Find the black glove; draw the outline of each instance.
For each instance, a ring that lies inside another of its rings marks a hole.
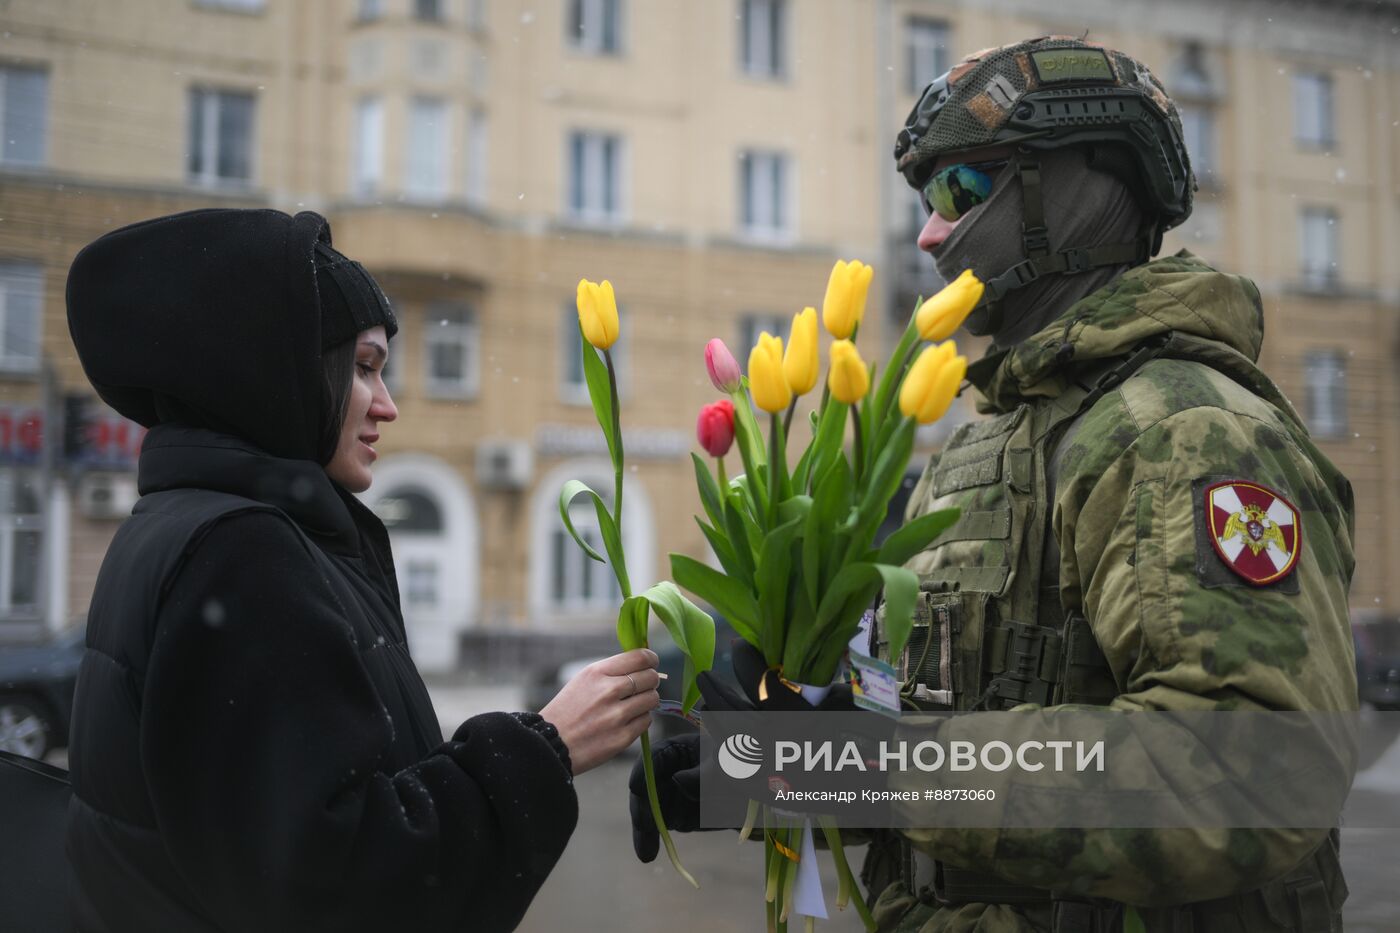
[[[702,672],[696,678],[707,709],[724,712],[773,711],[856,710],[849,684],[844,683],[833,685],[826,698],[815,706],[785,684],[777,671],[769,667],[761,652],[743,639],[735,639],[732,646],[732,667],[737,681],[743,691],[742,695],[709,672]],[[760,687],[766,680],[766,690]]]
[[[658,742],[652,749],[652,758],[662,816],[669,829],[678,832],[700,831],[700,735],[694,732]],[[629,803],[634,849],[640,861],[648,863],[655,859],[659,849],[660,837],[651,812],[647,794],[643,761],[639,758],[633,768],[629,781]]]

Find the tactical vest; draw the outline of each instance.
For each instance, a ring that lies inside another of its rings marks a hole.
[[[872,654],[893,662],[903,681],[902,700],[907,709],[937,711],[1005,710],[1024,703],[1106,705],[1121,692],[1080,606],[1062,604],[1058,583],[1059,548],[1051,527],[1058,458],[1085,412],[1154,357],[1170,354],[1170,335],[1141,345],[1131,355],[1083,371],[1060,396],[960,427],[925,471],[910,498],[918,513],[958,506],[961,517],[935,544],[906,564],[922,581],[912,631],[901,659],[890,659],[879,613],[872,634]],[[1335,830],[1313,855],[1287,876],[1248,894],[1177,907],[1138,911],[1149,933],[1220,933],[1242,931],[1341,931],[1341,904],[1347,895],[1338,857],[1339,835]],[[927,906],[989,903],[1033,905],[1055,933],[1115,933],[1123,929],[1123,905],[1108,901],[1062,896],[1049,890],[1014,884],[989,873],[952,867],[915,851],[902,836],[872,843],[863,877],[873,901],[890,881],[899,880]]]

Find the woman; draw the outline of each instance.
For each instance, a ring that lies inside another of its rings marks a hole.
[[[150,428],[139,461],[140,501],[113,541],[96,583],[74,710],[70,759],[74,789],[68,830],[76,926],[82,931],[512,930],[563,850],[578,817],[572,777],[616,755],[644,730],[658,701],[654,653],[634,650],[587,668],[540,715],[495,713],[471,718],[445,743],[427,693],[408,653],[385,527],[353,494],[369,488],[380,428],[398,415],[380,375],[397,325],[386,299],[362,267],[335,251],[323,217],[263,210],[204,210],[160,218],[110,232],[83,250],[72,264],[67,289],[69,327],[87,376],[108,405]]]

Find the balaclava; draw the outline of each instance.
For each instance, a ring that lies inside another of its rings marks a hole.
[[[1146,218],[1129,188],[1115,176],[1089,167],[1087,151],[1077,146],[1037,152],[1042,174],[1042,196],[1051,253],[1071,247],[1087,248],[1130,241],[1139,235]],[[994,181],[993,192],[986,202],[973,209],[933,254],[940,276],[951,282],[964,268],[971,268],[984,282],[996,277],[1023,260],[1021,187],[1014,156]],[[1001,326],[992,334],[986,307],[976,309],[965,324],[972,334],[993,336],[995,348],[1007,348],[1040,331],[1072,305],[1128,270],[1127,264],[1092,268],[1083,272],[1050,274],[1008,293],[1002,298]]]

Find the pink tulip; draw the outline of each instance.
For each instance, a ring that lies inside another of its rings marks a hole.
[[[700,445],[712,456],[717,458],[722,457],[728,452],[733,442],[735,431],[735,412],[733,404],[727,399],[703,406],[697,419],[696,432]],[[716,340],[711,343],[720,343]]]
[[[709,341],[705,348],[705,362],[710,379],[719,391],[726,393],[733,393],[741,387],[739,364],[721,339],[715,338]]]

